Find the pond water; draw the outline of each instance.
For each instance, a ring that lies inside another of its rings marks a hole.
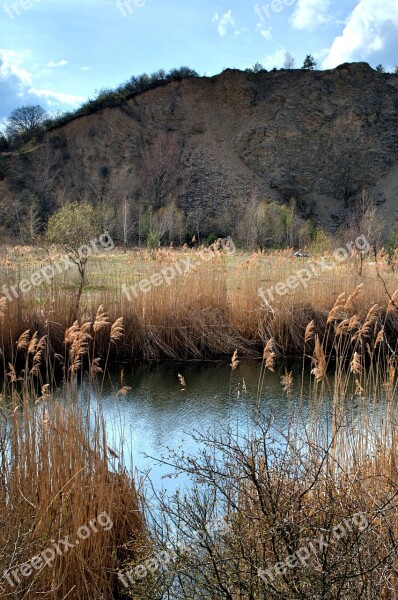
[[[292,418],[298,418],[304,423],[308,422],[309,416],[308,398],[301,395],[301,374],[299,369],[294,377],[296,384],[289,399],[283,392],[280,381],[281,372],[267,372],[259,403],[258,390],[261,361],[240,364],[238,369],[232,372],[227,362],[193,363],[180,366],[175,363],[169,363],[151,368],[139,366],[130,367],[124,366],[123,385],[132,388],[127,394],[118,397],[117,392],[121,388],[120,373],[112,372],[107,376],[101,394],[90,391],[90,413],[92,417],[100,408],[105,419],[109,446],[118,454],[123,450],[125,467],[137,469],[141,474],[146,473],[157,490],[164,488],[169,492],[188,483],[183,476],[177,480],[164,477],[172,472],[171,467],[159,464],[157,460],[167,453],[169,448],[193,454],[198,453],[198,445],[190,435],[195,432],[209,431],[217,434],[230,425],[233,429],[243,433],[253,431],[260,413],[273,416],[273,427],[280,432],[286,431]],[[83,404],[88,405],[88,385],[84,384],[80,387]],[[178,377],[179,372],[185,377],[186,389],[182,392]],[[304,388],[308,388],[309,382],[305,381]]]

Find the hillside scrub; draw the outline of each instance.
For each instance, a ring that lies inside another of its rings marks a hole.
[[[75,111],[65,112],[58,116],[44,115],[45,111],[40,107],[32,107],[28,106],[17,109],[14,113],[23,111],[26,113],[28,109],[36,108],[37,115],[41,109],[40,119],[31,126],[25,122],[18,121],[17,127],[12,127],[15,120],[12,113],[9,120],[9,126],[7,130],[7,138],[15,150],[28,141],[34,139],[38,136],[42,136],[44,132],[57,128],[79,117],[91,114],[103,109],[120,106],[133,96],[174,81],[180,81],[186,78],[199,77],[196,71],[188,67],[172,68],[168,73],[162,69],[149,75],[145,73],[139,76],[133,76],[127,81],[114,89],[108,88],[103,88],[98,91],[96,97],[85,102]]]

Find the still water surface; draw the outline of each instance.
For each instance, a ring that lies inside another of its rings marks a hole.
[[[101,394],[91,393],[90,412],[92,416],[100,407],[105,419],[109,446],[119,454],[123,448],[125,466],[147,474],[156,488],[171,491],[188,483],[186,479],[179,477],[178,481],[163,477],[172,472],[172,468],[159,464],[156,460],[167,453],[168,448],[175,450],[182,449],[185,453],[197,454],[198,446],[191,436],[193,432],[209,431],[217,434],[229,425],[241,433],[254,431],[259,414],[272,415],[274,428],[282,432],[287,430],[289,422],[294,414],[305,423],[308,419],[308,401],[305,396],[301,398],[301,376],[299,370],[295,376],[296,386],[290,399],[283,394],[280,382],[280,373],[267,372],[259,404],[258,399],[258,386],[261,362],[242,364],[232,374],[228,362],[218,363],[193,363],[182,366],[171,363],[153,368],[138,366],[124,369],[123,385],[133,388],[124,396],[116,396],[120,386],[120,373],[110,372]],[[182,391],[178,378],[178,372],[185,376],[186,390]],[[88,400],[88,387],[83,384],[81,394],[87,406]]]

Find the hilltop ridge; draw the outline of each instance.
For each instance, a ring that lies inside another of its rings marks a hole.
[[[397,219],[398,164],[398,76],[378,73],[365,63],[351,63],[326,71],[280,70],[252,73],[229,69],[214,77],[188,77],[130,95],[118,106],[103,108],[91,114],[79,116],[46,132],[41,141],[16,152],[2,153],[0,168],[0,215],[4,230],[12,229],[15,218],[10,213],[10,206],[34,195],[45,218],[64,202],[75,200],[104,201],[118,212],[125,199],[144,204],[148,201],[148,176],[159,167],[157,152],[167,148],[169,153],[168,195],[186,212],[197,215],[204,232],[217,231],[232,232],[241,212],[252,197],[284,204],[294,198],[300,215],[332,230],[343,224],[350,205],[365,187],[392,224]]]

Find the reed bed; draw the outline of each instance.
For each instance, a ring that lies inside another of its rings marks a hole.
[[[77,319],[80,323],[93,319],[98,306],[102,304],[113,318],[122,317],[125,325],[125,336],[122,343],[112,346],[111,358],[118,356],[148,360],[166,358],[188,360],[230,355],[236,349],[244,356],[256,356],[266,340],[273,337],[277,354],[301,355],[301,342],[307,323],[313,319],[319,336],[326,330],[326,320],[334,298],[340,292],[349,292],[360,283],[364,284],[357,310],[362,319],[375,303],[385,307],[389,299],[384,285],[392,294],[395,289],[395,274],[382,258],[376,263],[367,261],[361,276],[357,274],[358,258],[354,256],[342,264],[328,268],[318,276],[311,279],[306,287],[300,285],[286,296],[278,296],[268,305],[259,297],[259,289],[268,290],[306,266],[306,260],[295,258],[291,249],[278,252],[227,255],[216,251],[213,257],[205,262],[200,259],[200,250],[168,248],[155,251],[134,251],[124,254],[118,252],[92,257]],[[4,356],[12,360],[15,356],[15,340],[26,330],[48,336],[49,346],[54,353],[62,353],[65,332],[75,320],[72,315],[79,283],[76,273],[69,271],[55,276],[51,283],[37,287],[10,302],[6,299],[0,309],[0,338]],[[35,249],[17,248],[3,253],[0,268],[3,281],[8,284],[18,282],[55,257],[41,254]],[[139,291],[129,299],[122,292],[123,283],[129,287],[169,267],[175,266],[182,259],[189,259],[198,266],[158,287],[152,286],[146,294]],[[390,316],[387,328],[392,337],[398,332],[398,322]],[[107,340],[99,338],[96,346],[102,357],[108,351]],[[328,264],[334,258],[327,253],[322,256]],[[311,260],[315,264],[321,257],[312,255]]]
[[[127,560],[137,559],[148,546],[149,536],[141,508],[141,493],[135,480],[123,467],[123,447],[116,452],[108,446],[105,425],[100,412],[93,412],[89,402],[84,413],[79,399],[78,378],[89,371],[88,401],[95,380],[101,385],[101,370],[95,347],[98,336],[107,337],[108,351],[123,338],[123,323],[121,317],[111,322],[107,313],[100,306],[93,322],[76,323],[65,331],[63,354],[54,358],[46,335],[40,337],[37,333],[23,332],[16,341],[13,361],[8,363],[0,397],[0,500],[2,509],[0,517],[0,547],[1,597],[19,599],[44,598],[50,600],[104,600],[117,598],[119,586],[117,572]],[[56,399],[56,363],[62,365],[65,391],[61,400]]]
[[[146,540],[146,528],[140,509],[139,494],[133,480],[127,473],[114,470],[111,451],[107,445],[103,422],[99,417],[90,431],[84,424],[85,420],[79,412],[53,401],[32,405],[30,401],[18,402],[7,407],[2,418],[0,489],[1,512],[0,519],[0,545],[1,597],[19,599],[44,598],[50,600],[69,598],[76,600],[113,599],[117,590],[117,571],[127,557],[137,557]],[[49,564],[39,564],[39,568],[30,567],[32,559],[44,553],[44,557],[50,559]],[[67,537],[72,546],[62,543]],[[97,525],[88,526],[93,519]],[[81,530],[83,538],[78,537]]]
[[[226,598],[230,600],[314,598],[358,600],[362,598],[393,600],[398,592],[396,566],[398,555],[397,345],[394,334],[398,311],[398,293],[387,294],[383,283],[370,272],[369,281],[325,297],[321,323],[314,318],[300,322],[301,337],[297,340],[302,364],[302,382],[306,369],[311,368],[310,418],[304,429],[298,416],[276,440],[270,418],[261,414],[261,400],[267,388],[267,374],[275,369],[280,343],[264,329],[253,347],[263,339],[258,393],[258,424],[251,434],[243,437],[229,425],[223,433],[201,435],[204,451],[193,457],[183,454],[165,460],[193,478],[192,491],[169,499],[159,496],[159,523],[150,506],[152,521],[150,533],[142,515],[139,494],[130,476],[111,467],[119,449],[108,448],[104,424],[99,415],[91,428],[77,403],[62,406],[52,398],[54,358],[63,369],[70,401],[74,400],[79,376],[88,378],[88,390],[100,384],[115,347],[117,354],[135,332],[125,326],[125,316],[113,316],[101,304],[73,324],[65,322],[56,358],[54,338],[50,330],[41,337],[39,329],[23,331],[11,345],[14,357],[7,364],[2,442],[1,499],[5,507],[0,528],[1,568],[6,570],[27,561],[51,542],[70,534],[104,510],[112,518],[113,529],[95,533],[64,556],[57,556],[52,569],[43,569],[32,578],[24,578],[18,590],[5,590],[13,598],[29,598],[36,594],[55,600],[70,598],[118,598],[122,592],[115,573],[121,564],[131,570],[158,551],[168,550],[171,535],[195,544],[193,552],[179,551],[166,569],[149,575],[124,594],[128,597],[145,599]],[[232,313],[231,271],[248,283],[258,277],[259,266],[249,268],[222,255],[214,258],[214,296],[206,290],[207,303],[224,301],[225,319]],[[331,542],[312,552],[306,563],[278,574],[272,568],[321,536]],[[179,299],[168,285],[162,297],[167,306],[150,301],[152,291],[141,300],[144,317],[155,323]],[[198,539],[193,535],[220,514],[228,526],[222,534]],[[360,512],[367,526],[346,528],[344,536],[332,538],[334,529]],[[183,292],[194,303],[201,289],[199,273],[190,273],[193,279]],[[281,377],[282,390],[291,394],[295,376],[287,370]],[[238,374],[241,351],[238,346],[230,355],[231,374]],[[168,352],[176,341],[176,333],[166,339]],[[267,257],[257,256],[244,263],[267,261]],[[164,350],[164,336],[154,346]],[[283,254],[278,258],[285,266],[287,258]],[[124,395],[129,389],[121,387],[118,394]],[[379,292],[382,304],[373,302]],[[246,340],[241,322],[239,335]],[[185,388],[185,379],[179,375],[180,385]],[[178,338],[183,348],[187,340]]]

